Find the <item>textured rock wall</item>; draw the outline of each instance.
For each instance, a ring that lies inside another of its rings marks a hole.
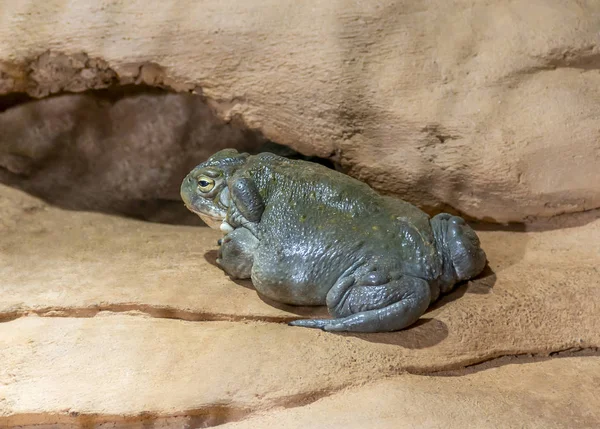
[[[600,206],[600,47],[599,43],[600,5],[597,1],[526,0],[514,1],[453,1],[303,2],[272,0],[260,2],[210,1],[149,2],[145,1],[70,3],[52,0],[43,3],[2,1],[0,33],[0,94],[26,93],[38,98],[61,91],[78,91],[120,84],[143,83],[203,94],[226,120],[237,117],[269,138],[305,153],[334,158],[350,173],[383,192],[395,194],[429,209],[455,209],[471,217],[506,222],[592,209]]]

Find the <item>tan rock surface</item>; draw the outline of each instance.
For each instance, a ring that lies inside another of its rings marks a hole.
[[[415,327],[398,333],[365,335],[333,334],[277,323],[324,310],[268,305],[245,283],[235,284],[211,263],[218,235],[207,228],[153,224],[106,215],[61,210],[17,190],[1,186],[0,195],[0,343],[0,426],[87,427],[204,427],[247,418],[256,411],[305,405],[339,390],[350,389],[326,402],[313,404],[316,416],[331,405],[333,418],[344,413],[343,403],[360,411],[356,398],[368,393],[372,412],[381,411],[383,426],[407,412],[407,425],[421,422],[416,412],[435,399],[448,404],[447,422],[470,421],[497,428],[503,414],[525,399],[526,385],[536,392],[507,422],[556,422],[556,428],[570,416],[584,427],[597,419],[589,393],[598,380],[598,359],[561,360],[565,365],[525,369],[518,367],[481,378],[479,374],[457,379],[402,375],[398,380],[361,388],[357,386],[402,373],[419,373],[455,369],[500,356],[531,353],[543,355],[571,348],[593,349],[600,346],[598,260],[600,253],[600,221],[591,213],[561,225],[561,229],[533,232],[479,231],[492,271],[460,288],[427,313]],[[443,409],[436,406],[424,423],[434,426],[444,417]],[[260,424],[273,424],[272,418],[288,419],[286,412],[257,417]],[[311,421],[302,412],[289,416],[289,424]],[[403,400],[400,408],[390,398],[400,398],[415,391],[414,402]],[[574,405],[557,417],[568,396]],[[557,374],[543,383],[538,380],[544,372]],[[543,397],[547,408],[543,418],[538,414]],[[464,392],[463,398],[449,396],[454,392]],[[580,381],[581,374],[584,370],[589,382]],[[559,391],[557,379],[566,380]]]
[[[409,375],[381,381],[357,388],[348,389],[302,407],[274,411],[240,422],[223,425],[223,429],[285,428],[354,429],[372,428],[383,429],[422,428],[496,428],[542,428],[597,428],[600,424],[600,397],[597,392],[600,381],[600,357],[558,359],[537,363],[515,364],[457,377],[429,377]]]
[[[11,368],[2,379],[5,402],[1,405],[4,416],[15,416],[9,424],[20,424],[20,416],[37,418],[39,423],[51,422],[52,415],[72,411],[82,414],[133,416],[144,411],[159,415],[205,409],[222,405],[240,410],[289,402],[289,396],[311,395],[348,385],[354,377],[364,381],[391,364],[381,352],[370,350],[368,343],[355,347],[339,335],[333,340],[322,332],[305,330],[293,332],[282,324],[217,322],[191,322],[119,315],[85,318],[50,318],[26,317],[0,325],[1,359],[2,368]]]
[[[596,1],[530,0],[508,1],[394,1],[360,2],[284,1],[242,2],[229,0],[162,2],[141,0],[109,3],[91,0],[74,6],[59,0],[50,0],[43,3],[0,1],[0,95],[23,91],[38,98],[64,90],[79,91],[122,83],[144,83],[200,93],[215,103],[224,118],[239,117],[251,127],[262,130],[268,138],[310,154],[336,157],[349,172],[385,192],[397,194],[424,207],[452,207],[472,217],[512,221],[600,207],[600,140],[597,129],[600,106],[599,40],[600,4]]]
[[[0,1],[0,111],[31,98],[140,83],[203,95],[227,122],[244,123],[273,140],[307,153],[335,159],[350,173],[386,193],[399,195],[425,208],[453,208],[471,217],[505,222],[587,211],[518,229],[494,230],[481,225],[480,235],[491,269],[441,300],[411,328],[398,333],[362,335],[336,334],[286,326],[286,320],[323,314],[325,310],[281,306],[260,298],[247,282],[233,283],[214,264],[217,234],[206,228],[153,224],[101,214],[63,210],[0,184],[0,428],[198,428],[226,423],[225,427],[468,427],[599,428],[600,357],[590,356],[530,362],[498,360],[470,370],[463,367],[499,357],[584,349],[595,355],[600,347],[600,216],[591,209],[600,207],[600,43],[600,3],[593,1],[534,0],[357,2],[226,1],[29,2]],[[117,205],[176,197],[180,172],[223,144],[256,144],[219,121],[216,134],[204,134],[208,109],[191,95],[147,94],[109,106],[96,106],[89,94],[59,97],[14,107],[0,114],[0,181],[9,176],[40,195],[64,193],[60,206],[126,209]],[[447,369],[459,377],[431,376]],[[188,131],[199,125],[200,137]]]
[[[325,312],[323,307],[309,308],[284,306],[261,299],[247,282],[235,283],[213,264],[218,234],[207,228],[153,224],[98,214],[66,211],[54,208],[19,191],[4,186],[1,190],[0,263],[3,297],[0,303],[0,317],[6,320],[31,312],[43,315],[90,316],[101,310],[117,312],[138,311],[157,317],[172,317],[196,321],[245,319],[280,322]],[[344,340],[354,344],[371,343],[374,349],[391,347],[393,356],[402,351],[395,362],[405,369],[425,371],[459,366],[505,354],[526,353],[543,353],[575,347],[600,347],[600,282],[597,269],[600,258],[600,220],[591,218],[583,226],[538,232],[479,231],[491,270],[443,299],[412,329],[392,334],[344,336]],[[295,336],[302,328],[277,327]]]
[[[344,337],[313,330],[292,330],[282,325],[226,322],[189,322],[118,315],[91,318],[50,318],[26,317],[0,325],[0,365],[5,369],[1,381],[0,424],[8,426],[61,423],[66,426],[105,423],[109,426],[147,418],[165,423],[174,418],[189,415],[203,422],[237,420],[255,411],[280,406],[291,407],[304,405],[337,390],[375,380],[397,372],[396,363],[403,360],[402,351],[396,346],[371,347],[367,341],[353,342]],[[600,371],[600,358],[565,360],[530,366],[499,369],[460,378],[433,378],[405,375],[394,380],[352,390],[299,412],[279,412],[243,427],[270,427],[261,425],[281,419],[296,427],[307,421],[309,427],[319,427],[319,419],[335,423],[337,419],[361,421],[370,418],[383,425],[406,414],[410,423],[456,422],[456,427],[468,419],[492,427],[520,420],[538,424],[553,422],[558,427],[569,427],[558,424],[569,420],[578,427],[589,427],[590,422],[599,422],[597,389]]]

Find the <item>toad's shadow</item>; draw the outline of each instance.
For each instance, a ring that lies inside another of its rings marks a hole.
[[[346,337],[353,337],[367,342],[399,346],[408,349],[423,349],[435,346],[443,341],[448,335],[448,327],[444,322],[434,318],[421,318],[409,327],[401,331],[372,333],[357,333],[343,332],[330,334]]]
[[[346,332],[329,334],[347,337],[354,337],[369,342],[394,345],[410,349],[422,349],[435,346],[447,338],[449,331],[445,323],[435,318],[426,318],[427,314],[462,297],[465,293],[482,294],[490,293],[496,282],[496,275],[487,264],[481,274],[472,280],[457,285],[452,292],[441,297],[428,309],[423,317],[406,329],[394,332],[370,333],[352,333]],[[263,296],[257,292],[258,297],[267,304],[273,307],[302,317],[313,318],[330,318],[329,314],[325,306],[318,306],[314,307],[286,305]],[[216,267],[217,250],[211,250],[205,253],[205,260]],[[250,289],[254,289],[250,280],[230,279],[238,285]]]

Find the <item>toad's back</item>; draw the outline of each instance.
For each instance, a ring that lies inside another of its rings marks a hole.
[[[296,302],[301,296],[303,303],[322,302],[328,291],[343,274],[359,265],[376,260],[389,270],[431,280],[438,276],[441,268],[428,216],[414,206],[399,200],[381,196],[364,183],[343,174],[320,165],[298,160],[289,160],[263,153],[249,160],[246,171],[256,183],[265,203],[260,225],[260,255],[257,261],[261,277],[268,278],[276,284],[278,294],[282,293],[282,288],[290,288]]]

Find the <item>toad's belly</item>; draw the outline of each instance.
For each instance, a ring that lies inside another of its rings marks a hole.
[[[283,303],[295,305],[325,305],[326,296],[329,291],[341,277],[347,274],[351,266],[355,265],[357,260],[362,260],[361,252],[343,252],[338,248],[331,247],[323,251],[315,251],[315,249],[305,248],[306,251],[295,252],[292,246],[283,250],[279,247],[266,246],[258,251],[255,257],[252,272],[252,281],[258,292],[269,298]]]
[[[331,286],[309,282],[297,282],[293,280],[287,279],[280,281],[275,281],[271,278],[265,278],[253,272],[252,281],[258,293],[268,298],[281,303],[293,305],[302,305],[313,306],[326,304],[326,296]]]
[[[260,260],[255,260],[252,271],[252,282],[258,292],[263,295],[278,302],[294,305],[325,305],[326,295],[342,274],[333,267],[326,269],[318,264],[311,264],[306,260],[294,264],[284,260],[274,264]]]

